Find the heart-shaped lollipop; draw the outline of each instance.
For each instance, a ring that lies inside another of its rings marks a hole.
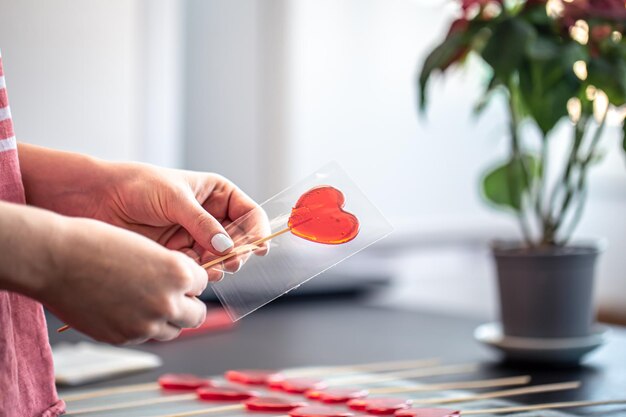
[[[325,185],[313,188],[301,196],[292,210],[288,225],[293,234],[304,239],[318,243],[331,244],[341,244],[353,240],[359,233],[359,222],[355,215],[343,210],[345,199],[343,193],[334,187]]]
[[[192,391],[202,387],[210,387],[215,385],[213,381],[207,378],[203,378],[190,374],[163,374],[158,379],[158,383],[163,389],[172,390],[190,390]]]
[[[303,194],[292,209],[288,222],[288,227],[248,244],[243,244],[227,254],[202,265],[205,269],[210,268],[226,260],[258,248],[264,243],[281,235],[290,232],[296,236],[313,242],[331,245],[336,245],[346,243],[357,237],[360,227],[358,217],[344,210],[345,198],[341,191],[329,185],[323,185],[311,189]]]

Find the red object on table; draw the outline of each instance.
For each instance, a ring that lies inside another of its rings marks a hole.
[[[268,397],[258,397],[249,399],[244,402],[245,407],[250,411],[267,412],[287,412],[299,407],[304,407],[308,405],[307,403],[302,401],[292,400],[286,398]]]
[[[249,385],[267,385],[271,379],[277,379],[284,380],[284,378],[278,371],[272,370],[244,369],[246,370],[230,370],[225,373],[225,377],[228,381]]]
[[[323,406],[308,406],[304,407],[299,407],[288,412],[291,417],[352,417],[355,415],[348,411],[336,408]]]
[[[272,389],[286,391],[284,392],[295,394],[302,394],[310,390],[320,390],[327,387],[327,383],[319,379],[305,378],[284,378],[282,379],[276,378],[268,380],[268,386]]]
[[[400,410],[395,413],[395,417],[457,417],[461,415],[461,411],[457,410],[441,408],[408,408],[410,409]]]
[[[306,397],[312,399],[328,404],[334,404],[345,403],[351,400],[363,398],[367,397],[368,391],[364,389],[354,388],[327,388],[329,389],[310,390],[305,393]]]
[[[158,379],[158,383],[161,388],[169,390],[183,390],[192,391],[202,387],[210,387],[215,386],[214,381],[191,374],[179,374],[169,373],[161,375]]]
[[[240,401],[259,396],[258,392],[237,387],[225,386],[218,387],[203,387],[196,390],[199,399],[206,401]]]
[[[231,319],[226,311],[220,307],[215,308],[208,308],[205,320],[203,322],[198,328],[184,328],[176,339],[186,337],[199,335],[218,331],[232,328],[235,324]]]
[[[412,405],[412,400],[410,400],[399,398],[393,398],[372,398],[364,399],[363,401],[365,405],[365,411],[370,414],[377,415],[392,415],[396,413],[396,411],[401,410],[407,409]]]
[[[327,244],[341,244],[353,240],[358,234],[360,225],[356,216],[343,210],[345,198],[342,192],[331,186],[318,186],[304,193],[298,200],[291,213],[288,223],[291,232],[297,236],[310,241]]]

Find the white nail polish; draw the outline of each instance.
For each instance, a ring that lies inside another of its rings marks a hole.
[[[221,233],[212,236],[211,243],[215,250],[219,252],[224,252],[229,249],[233,247],[234,245],[233,241],[226,235]]]

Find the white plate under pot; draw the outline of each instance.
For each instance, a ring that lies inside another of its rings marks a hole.
[[[600,325],[595,325],[590,335],[586,337],[566,338],[532,338],[508,336],[504,335],[500,323],[493,322],[481,325],[474,330],[474,339],[503,353],[507,359],[512,360],[557,365],[570,365],[579,363],[584,356],[607,342],[610,328]]]

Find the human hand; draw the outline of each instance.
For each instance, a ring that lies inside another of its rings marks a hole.
[[[33,295],[61,319],[76,329],[100,341],[117,344],[140,343],[148,339],[167,340],[175,338],[183,327],[196,327],[203,322],[206,314],[206,307],[196,296],[200,295],[207,285],[206,272],[193,260],[180,252],[169,250],[142,236],[90,219],[78,219],[65,217],[50,246],[49,265],[40,272],[46,277]]]
[[[233,248],[249,244],[271,233],[269,222],[264,212],[257,204],[230,181],[216,174],[164,169],[142,164],[112,164],[109,169],[112,186],[101,206],[93,211],[93,217],[144,235],[170,249],[181,251],[202,264],[230,252]],[[221,268],[208,270],[209,281],[222,279],[222,271],[237,272],[249,256],[248,252],[234,256],[223,263]],[[265,255],[269,249],[269,242],[253,250],[256,255]]]
[[[31,145],[20,144],[20,161],[28,203],[66,215],[93,218],[139,233],[170,249],[181,251],[199,262],[204,263],[232,250],[230,239],[239,247],[251,243],[271,233],[267,217],[259,206],[232,183],[219,175],[158,168],[149,165],[130,163],[111,163],[72,153],[56,151]],[[244,253],[228,260],[222,266],[208,271],[208,279],[214,282],[223,276],[221,270],[237,271],[249,255]],[[269,248],[269,243],[255,249],[254,254],[264,255]]]

